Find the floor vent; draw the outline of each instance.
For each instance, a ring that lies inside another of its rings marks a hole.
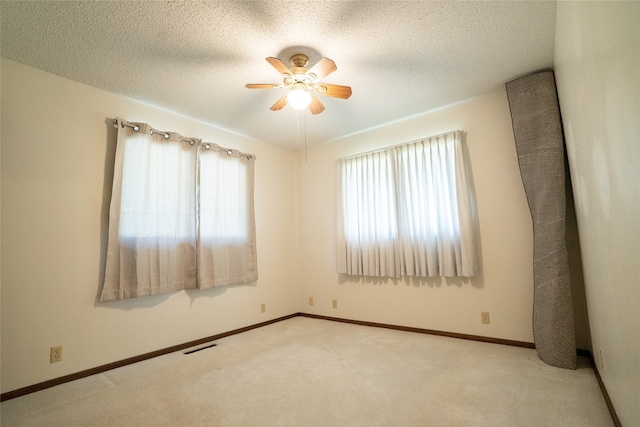
[[[214,343],[203,347],[191,350],[184,352],[185,355],[191,354],[199,351],[207,349],[218,345]]]

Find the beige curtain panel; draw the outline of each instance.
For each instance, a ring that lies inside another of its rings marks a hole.
[[[213,287],[254,282],[258,279],[255,231],[254,198],[254,164],[256,157],[195,138],[187,138],[175,132],[159,131],[144,123],[136,123],[117,119],[118,134],[112,195],[109,216],[109,234],[104,283],[100,301],[108,301],[169,293],[189,289],[204,289]]]
[[[414,142],[339,160],[338,165],[338,219],[337,256],[338,274],[388,277],[473,276],[478,275],[479,267],[475,237],[477,224],[474,193],[471,185],[470,172],[463,150],[460,130]]]

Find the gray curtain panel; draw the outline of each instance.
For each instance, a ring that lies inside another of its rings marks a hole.
[[[562,368],[575,369],[577,363],[570,276],[565,235],[565,219],[566,215],[564,139],[553,71],[543,71],[507,83],[506,88],[511,114],[520,170],[533,222],[534,246],[534,293],[533,324],[534,340],[539,358],[548,364]]]

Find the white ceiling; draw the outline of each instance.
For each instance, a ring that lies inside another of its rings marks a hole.
[[[282,95],[281,90],[248,90],[245,83],[281,83],[281,75],[264,60],[269,56],[279,57],[288,65],[292,53],[307,53],[310,66],[323,56],[333,59],[339,67],[325,82],[352,86],[353,94],[349,100],[320,97],[327,110],[318,115],[305,114],[308,145],[333,139],[415,115],[503,88],[505,82],[536,70],[552,67],[556,2],[502,1],[463,2],[445,1],[145,1],[68,2],[56,1],[2,1],[1,5],[1,56],[89,85],[149,103],[228,130],[292,149],[299,147],[296,112],[289,107],[274,113],[268,108]]]

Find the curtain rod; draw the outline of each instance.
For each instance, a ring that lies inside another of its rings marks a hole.
[[[234,150],[232,149],[226,148],[214,143],[204,142],[198,138],[186,138],[176,132],[172,132],[178,135],[180,135],[179,142],[188,141],[190,145],[195,145],[198,141],[205,149],[209,150],[213,144],[217,147],[217,152],[225,152],[229,155],[233,154]],[[131,123],[123,119],[115,118],[113,122],[114,127],[118,128],[118,123],[120,120],[120,126],[124,128],[125,126],[130,127],[136,132],[140,131],[140,126],[136,123]],[[157,130],[145,123],[149,128],[151,134],[157,133],[162,135],[166,139],[170,139],[170,132],[162,131]],[[239,157],[244,157],[250,160],[256,160],[257,156],[240,152],[237,150]]]
[[[460,130],[453,130],[439,134],[421,138],[407,142],[402,143],[378,149],[368,151],[339,158],[338,160],[344,160],[362,156],[375,153],[382,152],[391,149],[415,143],[434,138],[438,138],[447,135],[451,133],[455,133],[459,135]]]

